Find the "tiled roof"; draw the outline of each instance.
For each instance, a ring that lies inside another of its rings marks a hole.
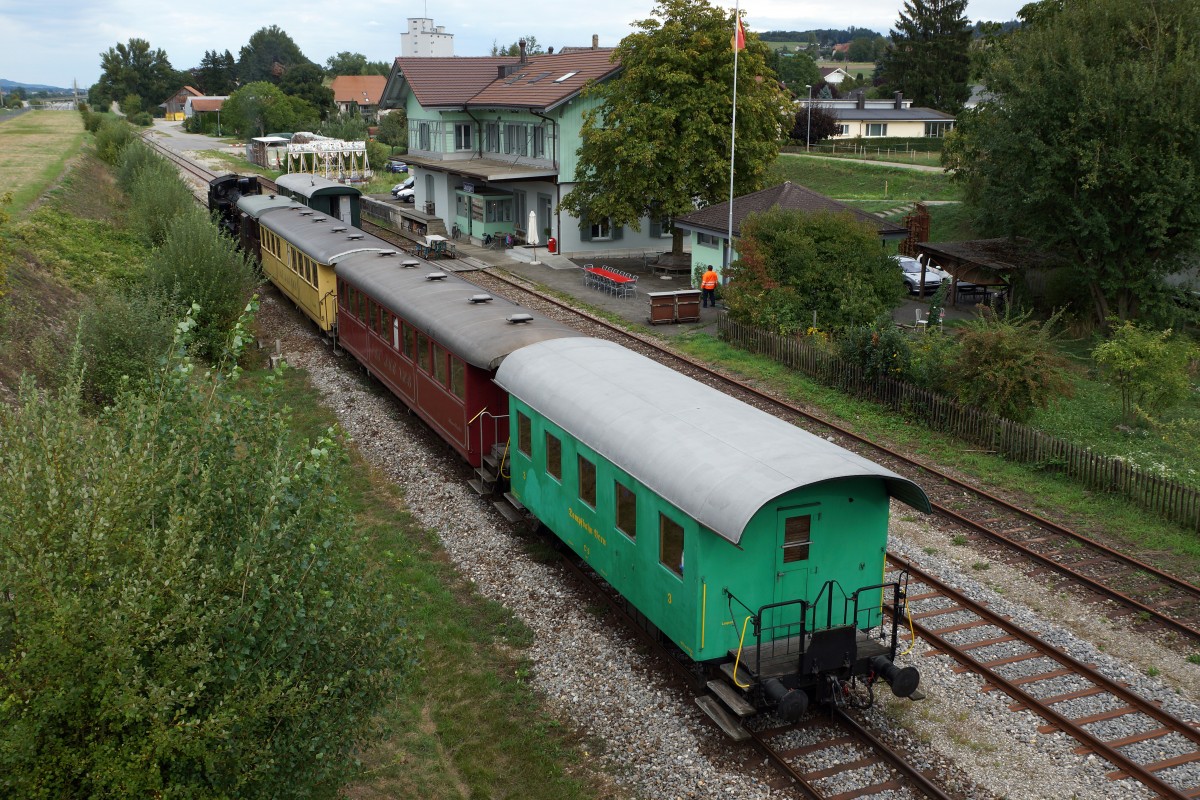
[[[469,102],[471,107],[510,107],[552,109],[579,93],[587,82],[607,77],[620,69],[620,64],[612,62],[613,50],[608,47],[548,55],[530,56],[526,65],[505,78],[494,81]]]
[[[837,213],[849,213],[858,220],[870,224],[882,236],[907,234],[907,229],[788,181],[782,184],[739,197],[734,200],[733,228],[735,237],[740,235],[740,225],[746,216],[776,207],[813,214],[822,212]],[[675,220],[675,224],[690,228],[702,228],[723,235],[728,233],[729,213],[728,201],[697,210]]]
[[[193,112],[202,112],[217,111],[221,110],[227,97],[199,97],[191,99],[191,105]]]
[[[438,58],[397,58],[396,65],[419,103],[424,107],[521,108],[549,110],[579,93],[587,82],[607,77],[621,68],[612,62],[612,48],[597,48],[564,53],[530,56],[522,66],[518,57]],[[503,77],[500,73],[500,67],[512,67]]]
[[[397,57],[395,64],[421,106],[428,108],[434,107],[461,106],[496,79],[498,66],[517,63],[518,57]]]
[[[354,102],[360,105],[377,105],[382,95],[387,80],[386,76],[336,76],[331,83],[331,88],[334,93],[336,103],[347,103]]]
[[[921,107],[910,107],[901,109],[890,108],[878,109],[830,108],[826,111],[839,120],[849,120],[910,122],[919,121],[953,121],[956,116],[933,109]]]

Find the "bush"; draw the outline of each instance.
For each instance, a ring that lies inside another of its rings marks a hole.
[[[134,141],[124,147],[116,164],[116,174],[119,185],[128,193],[132,192],[137,174],[143,169],[149,166],[158,169],[163,162],[162,158],[141,141]]]
[[[953,372],[960,345],[959,341],[953,336],[943,332],[937,328],[932,327],[922,335],[915,337],[910,343],[909,379],[916,385],[929,390],[952,396],[954,392]]]
[[[97,156],[110,165],[116,165],[123,149],[131,142],[137,140],[137,135],[132,127],[125,121],[110,115],[104,115],[95,133]]]
[[[886,378],[897,380],[909,380],[911,372],[911,356],[909,344],[905,335],[895,324],[889,315],[881,315],[872,326],[862,326],[849,329],[838,341],[841,355],[847,361],[862,368],[867,375],[873,379]]]
[[[84,369],[82,376],[81,395],[88,404],[97,408],[112,404],[124,388],[141,386],[161,364],[170,352],[176,318],[166,299],[158,294],[143,292],[127,293],[111,290],[102,290],[82,315],[79,327],[79,338]]]
[[[156,374],[154,391],[125,394],[97,420],[85,415],[77,388],[47,395],[26,382],[16,407],[0,406],[0,694],[0,794],[9,797],[333,797],[356,768],[355,759],[377,730],[376,714],[398,686],[405,661],[397,606],[372,577],[348,512],[338,503],[345,491],[346,456],[332,434],[312,444],[293,442],[285,411],[275,407],[268,384],[266,399],[234,391],[231,373],[197,374],[189,362],[177,359]]]
[[[153,123],[153,116],[148,112],[143,111],[135,114],[129,118],[131,123],[143,127],[150,127]]]
[[[961,345],[949,377],[961,401],[1015,421],[1025,421],[1035,408],[1045,408],[1057,398],[1071,395],[1073,389],[1064,374],[1067,361],[1053,348],[1054,328],[1059,318],[1057,314],[1041,325],[1030,318],[1029,313],[1008,312],[1000,314],[985,306],[979,318],[966,323],[960,337]]]
[[[148,267],[148,284],[151,291],[169,298],[177,314],[181,314],[194,304],[200,307],[194,314],[197,325],[196,342],[200,352],[211,359],[222,352],[226,333],[237,319],[258,281],[254,265],[250,258],[239,250],[232,239],[223,235],[205,212],[193,206],[175,219],[161,246],[152,254]]]
[[[157,158],[144,163],[134,174],[130,190],[133,215],[137,222],[138,233],[148,245],[157,246],[162,244],[178,218],[187,213],[198,210],[194,196],[182,181],[174,167],[164,160]]]
[[[1127,425],[1151,420],[1151,413],[1156,415],[1175,406],[1187,397],[1190,388],[1189,367],[1195,352],[1193,345],[1169,329],[1159,332],[1147,330],[1127,321],[1114,329],[1109,340],[1096,346],[1092,355],[1103,370],[1105,381],[1118,390],[1121,398],[1122,422]]]

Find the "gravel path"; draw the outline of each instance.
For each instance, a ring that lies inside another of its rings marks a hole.
[[[499,515],[461,481],[444,448],[395,400],[370,386],[347,354],[335,354],[274,290],[266,290],[258,323],[265,346],[280,340],[285,362],[303,369],[366,459],[404,488],[415,518],[437,533],[450,558],[481,594],[504,604],[537,634],[529,656],[536,666],[531,679],[550,707],[600,748],[599,757],[630,797],[761,799],[792,796],[763,784],[758,754],[725,744],[688,696],[667,686],[663,670],[647,664],[628,635],[612,629],[587,611],[588,599],[578,597],[556,568],[532,561]],[[945,657],[926,658],[920,647],[903,661],[919,667],[927,701],[897,700],[884,690],[866,717],[875,725],[892,731],[928,764],[959,770],[955,789],[972,798],[1104,800],[1149,797],[1141,788],[1107,780],[1105,763],[1073,752],[1076,743],[1064,734],[1040,735],[1038,719],[1028,712],[1013,713],[1000,692],[980,692],[980,679],[956,672]],[[1000,564],[972,570],[988,557],[957,544],[938,522],[896,504],[891,528],[896,550],[1072,651],[1072,655],[1098,664],[1187,719],[1200,720],[1200,668],[1168,648],[1099,618],[1099,610],[1049,592],[1024,574]],[[1152,667],[1161,674],[1154,681],[1144,674]]]

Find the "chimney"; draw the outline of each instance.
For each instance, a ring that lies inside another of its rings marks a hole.
[[[862,89],[857,92],[857,109],[861,110],[865,110],[865,93]]]
[[[903,95],[901,91],[895,91],[894,94],[895,109],[899,110],[903,108]]]
[[[550,45],[547,49],[547,54],[551,56],[554,52],[554,47]]]
[[[599,38],[598,34],[593,34],[592,39],[592,50],[598,49],[599,45]]]
[[[522,37],[518,42],[519,50],[519,64],[527,64],[527,41]]]

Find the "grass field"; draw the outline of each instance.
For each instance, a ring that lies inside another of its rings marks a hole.
[[[813,157],[797,154],[781,154],[769,170],[767,185],[773,185],[788,180],[837,200],[885,200],[899,203],[923,200],[961,200],[961,191],[942,171],[923,171],[874,164]]]
[[[0,122],[0,175],[5,176],[0,191],[13,193],[13,200],[9,212],[18,218],[23,217],[33,202],[62,175],[67,161],[79,152],[84,134],[82,119],[78,113],[53,111],[33,111]]]

